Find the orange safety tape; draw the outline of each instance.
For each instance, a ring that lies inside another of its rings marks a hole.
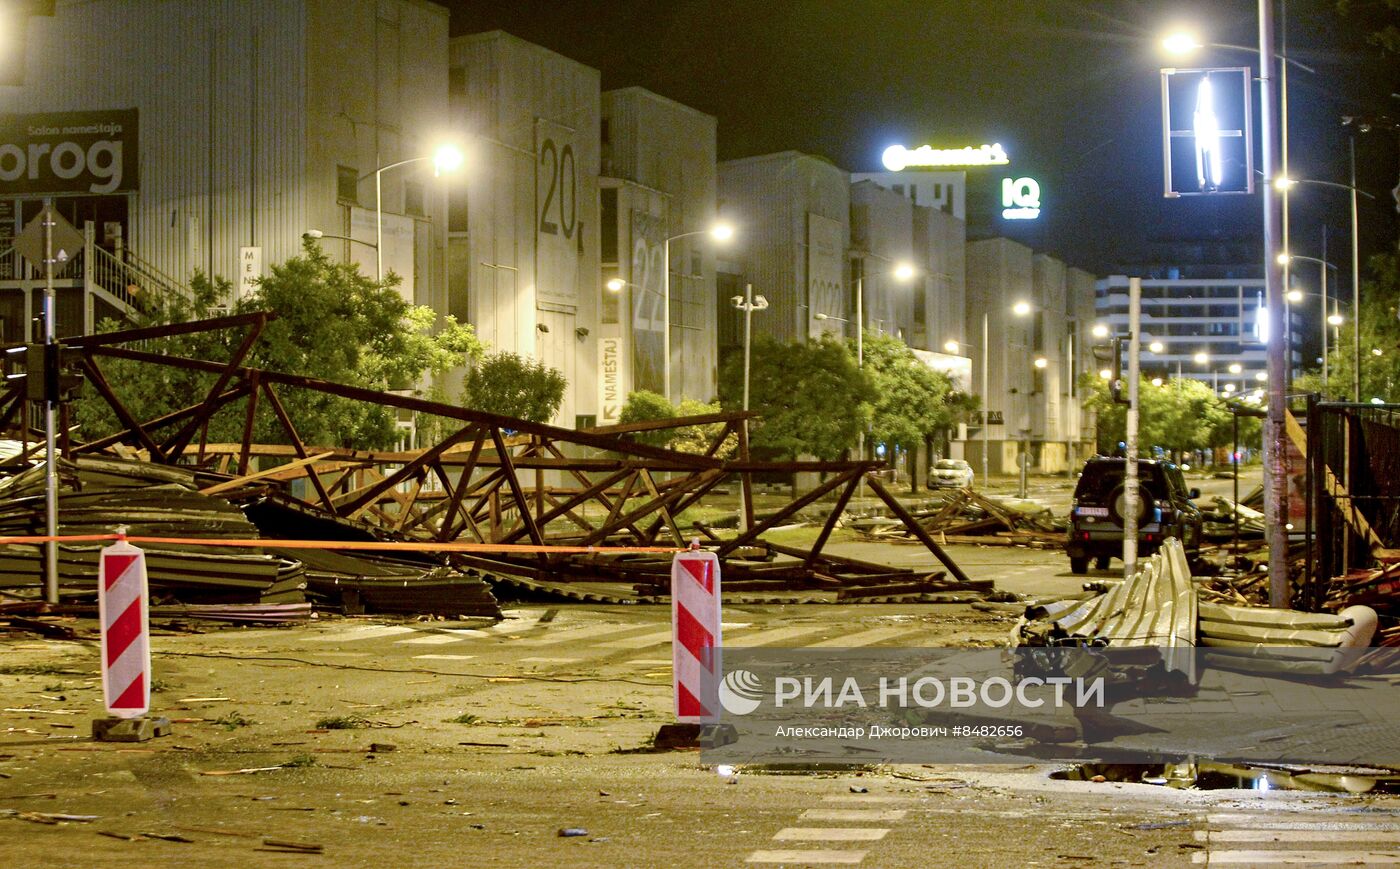
[[[215,546],[257,548],[407,551],[524,553],[568,554],[587,553],[674,553],[682,550],[676,547],[538,546],[534,545],[445,542],[318,541],[267,539],[203,539],[107,534],[97,535],[20,536],[0,536],[0,544],[14,543],[21,544],[92,542],[123,540],[134,543]]]

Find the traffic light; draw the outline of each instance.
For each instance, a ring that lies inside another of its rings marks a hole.
[[[33,401],[56,402],[71,400],[81,388],[84,378],[70,360],[66,360],[63,345],[56,343],[31,343],[25,347],[26,379],[26,398]]]

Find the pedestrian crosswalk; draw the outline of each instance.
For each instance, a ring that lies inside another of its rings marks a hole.
[[[1193,863],[1209,866],[1271,866],[1400,865],[1400,814],[1386,813],[1368,816],[1309,813],[1237,812],[1208,814],[1205,820],[1205,829],[1195,831],[1195,840],[1206,847],[1193,855]]]
[[[439,628],[429,624],[327,624],[323,632],[304,637],[306,651],[332,657],[365,656],[369,649],[400,649],[416,659],[436,661],[467,660],[484,656],[507,654],[516,662],[535,667],[565,666],[585,661],[608,659],[644,667],[668,665],[672,634],[670,624],[652,619],[631,622],[601,621],[587,615],[571,619],[569,614],[545,619],[543,607],[508,610],[500,623],[484,628]],[[723,646],[734,648],[779,647],[831,649],[868,647],[876,645],[917,646],[925,633],[917,624],[863,626],[843,631],[828,624],[778,624],[767,626],[747,621],[724,623]]]

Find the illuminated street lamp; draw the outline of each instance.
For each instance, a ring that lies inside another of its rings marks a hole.
[[[856,276],[856,336],[858,367],[863,367],[863,333],[864,329],[863,290],[864,266],[862,261],[861,273]],[[900,261],[895,263],[888,273],[901,283],[907,283],[912,280],[916,273],[915,267],[906,261]],[[882,258],[874,254],[867,254],[867,256]]]
[[[1343,322],[1340,315],[1334,312],[1329,313],[1328,307],[1331,300],[1328,290],[1327,268],[1337,268],[1323,259],[1283,252],[1278,255],[1278,262],[1285,265],[1295,259],[1316,263],[1319,267],[1321,284],[1320,293],[1314,294],[1291,289],[1286,298],[1291,302],[1301,301],[1305,295],[1319,295],[1321,306],[1320,316],[1322,359],[1322,382],[1325,389],[1329,381],[1329,338],[1327,324],[1338,326]],[[1359,363],[1359,352],[1355,357]]]
[[[1161,354],[1165,348],[1164,342],[1159,341],[1154,341],[1149,344],[1148,350],[1155,354]]]
[[[1109,333],[1109,328],[1103,324],[1097,324],[1091,329],[1091,334],[1096,338],[1102,339],[1108,337]]]
[[[671,242],[684,238],[707,234],[712,240],[723,243],[733,238],[736,230],[732,224],[719,220],[706,229],[682,233],[666,238],[663,243],[663,309],[662,313],[663,325],[663,391],[668,401],[671,400],[671,356],[670,279],[669,254]]]
[[[392,169],[418,162],[433,161],[435,177],[440,177],[444,172],[451,173],[460,169],[465,159],[461,150],[452,144],[443,144],[433,154],[410,158],[379,167],[372,173],[375,178],[375,188],[376,234],[374,246],[376,253],[376,281],[383,281],[382,202],[382,174]],[[357,180],[363,180],[367,175]]]
[[[1352,303],[1354,315],[1359,313],[1359,236],[1357,198],[1358,194],[1374,199],[1373,195],[1357,188],[1355,182],[1355,158],[1353,141],[1351,149],[1351,184],[1346,184],[1308,179],[1296,179],[1281,175],[1274,182],[1275,187],[1285,192],[1298,184],[1309,184],[1349,190],[1351,221],[1352,287]],[[1353,400],[1360,402],[1360,329],[1359,316],[1355,316],[1353,334],[1354,346]],[[1282,262],[1287,263],[1288,253],[1279,254]],[[1311,258],[1294,255],[1302,260]],[[1325,266],[1323,270],[1325,288]]]

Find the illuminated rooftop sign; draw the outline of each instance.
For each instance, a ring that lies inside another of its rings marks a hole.
[[[1031,220],[1039,218],[1041,209],[1040,186],[1035,179],[1028,177],[1016,178],[1018,179],[1004,178],[1002,184],[1002,202],[1003,206],[1002,217],[1008,220]]]
[[[912,150],[900,145],[889,146],[882,154],[883,165],[889,170],[897,172],[909,167],[943,167],[1005,165],[1009,164],[1009,157],[1000,144],[952,149],[936,149],[926,145]]]

